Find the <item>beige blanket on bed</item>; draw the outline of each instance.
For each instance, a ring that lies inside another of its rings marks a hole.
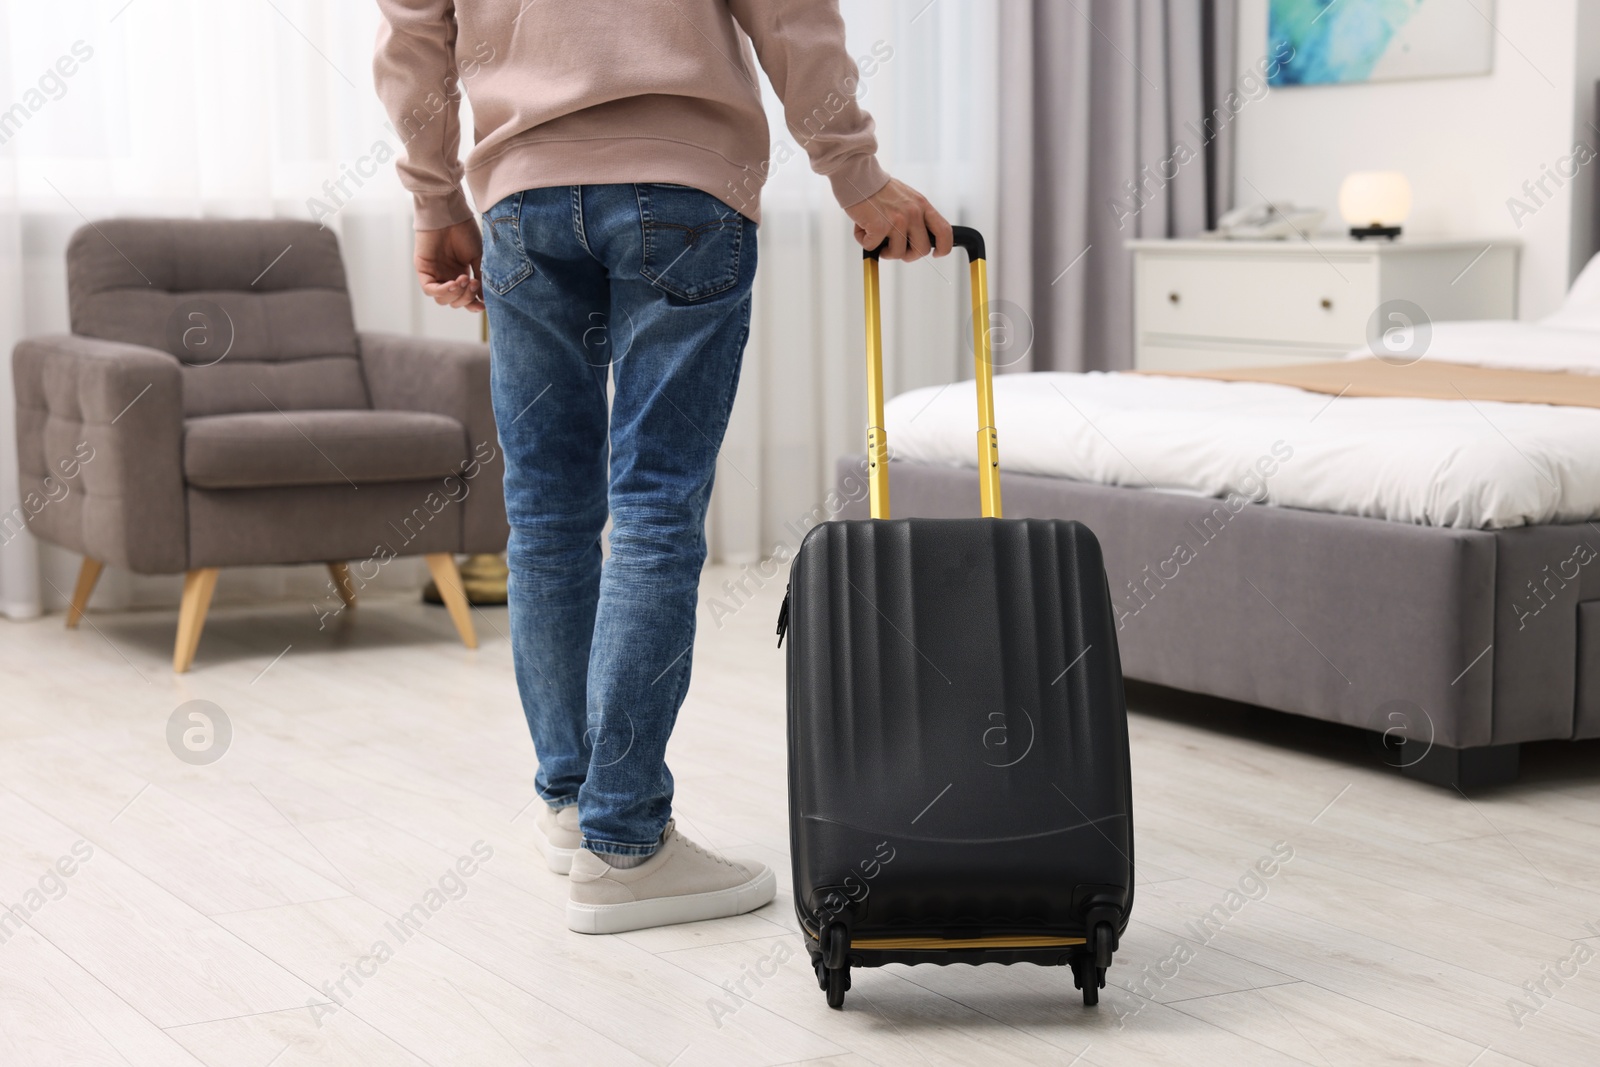
[[[1373,358],[1304,364],[1189,371],[1155,370],[1137,372],[1145,374],[1286,385],[1312,392],[1361,397],[1395,397],[1526,403],[1600,408],[1600,375],[1508,370],[1426,360],[1406,366],[1394,366]]]

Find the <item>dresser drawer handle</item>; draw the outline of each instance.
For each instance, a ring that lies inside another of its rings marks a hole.
[[[1333,301],[1327,297],[1320,300],[1320,307],[1325,310],[1331,310],[1333,306]]]
[[[1175,305],[1180,302],[1180,296],[1178,292],[1174,291],[1168,293],[1168,299],[1170,303]]]

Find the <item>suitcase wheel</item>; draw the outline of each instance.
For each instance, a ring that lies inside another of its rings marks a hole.
[[[825,971],[824,984],[828,1006],[834,1009],[842,1009],[846,993],[850,987],[850,972],[848,968],[830,969]]]
[[[1104,987],[1106,974],[1114,956],[1115,933],[1110,923],[1102,922],[1097,924],[1086,948],[1072,959],[1072,967],[1075,985],[1081,990],[1085,1006],[1097,1006],[1099,990]]]
[[[841,924],[836,923],[828,928],[824,935],[823,950],[815,964],[820,986],[826,994],[828,1006],[834,1009],[842,1009],[845,996],[851,985],[850,969],[847,957],[849,935],[847,929]]]
[[[1110,923],[1100,921],[1095,928],[1092,943],[1095,965],[1102,973],[1112,965],[1115,943],[1115,932]]]
[[[1073,957],[1071,965],[1075,984],[1081,991],[1085,1006],[1095,1006],[1098,1001],[1098,992],[1103,979],[1103,972],[1095,966],[1093,957],[1085,953]]]

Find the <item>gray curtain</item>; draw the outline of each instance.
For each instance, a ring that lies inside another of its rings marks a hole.
[[[1032,320],[1033,346],[1027,357],[1010,362],[1003,370],[1109,370],[1131,368],[1133,348],[1131,258],[1123,243],[1131,238],[1191,236],[1211,227],[1231,198],[1232,114],[1224,104],[1234,79],[1235,0],[1001,0],[1001,38],[999,231],[994,260],[996,297]]]

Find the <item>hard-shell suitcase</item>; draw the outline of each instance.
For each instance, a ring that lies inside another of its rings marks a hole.
[[[779,622],[779,644],[787,633],[790,824],[796,912],[817,976],[831,1006],[841,1008],[852,968],[897,963],[1027,963],[1071,966],[1085,1004],[1094,1005],[1131,910],[1134,883],[1129,752],[1122,677],[1109,591],[1098,541],[1076,521],[1001,518],[984,244],[977,231],[957,226],[957,242],[969,256],[973,310],[982,519],[888,519],[888,446],[884,432],[877,254],[865,254],[871,519],[824,522],[809,531],[797,553]]]

